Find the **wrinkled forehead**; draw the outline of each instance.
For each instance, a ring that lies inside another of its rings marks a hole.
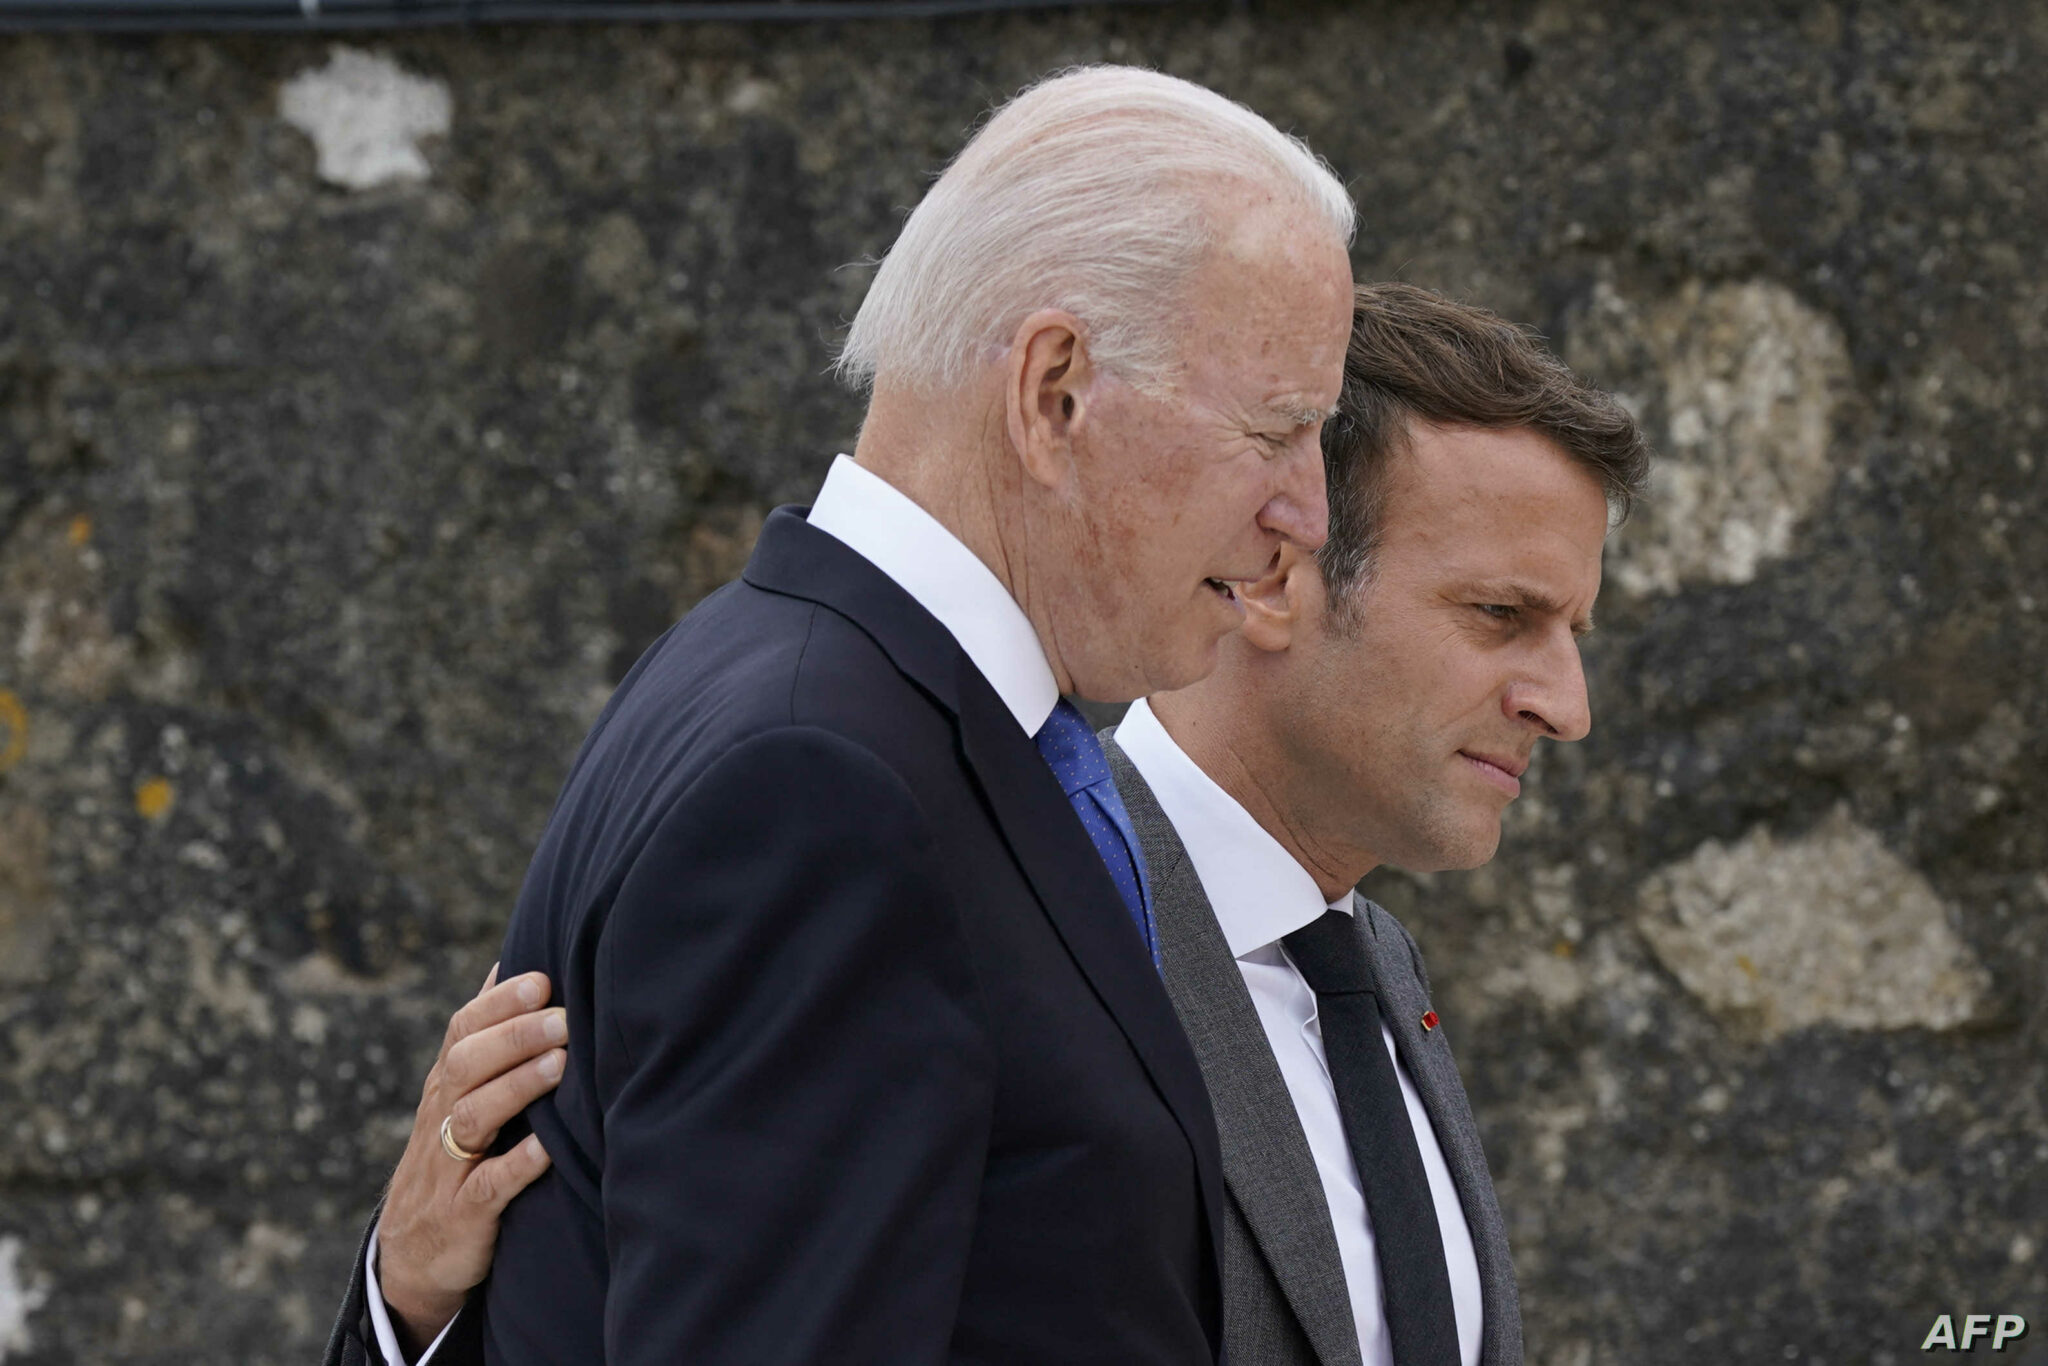
[[[1409,439],[1389,455],[1381,513],[1383,557],[1415,555],[1418,565],[1443,578],[1514,575],[1540,577],[1553,594],[1588,605],[1598,589],[1602,551],[1610,520],[1609,505],[1598,475],[1545,436],[1528,429],[1447,428],[1421,422],[1410,427]]]

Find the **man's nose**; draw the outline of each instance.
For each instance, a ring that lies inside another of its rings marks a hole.
[[[1590,704],[1577,639],[1568,636],[1546,649],[1529,672],[1509,685],[1503,698],[1503,707],[1509,718],[1535,726],[1540,733],[1562,741],[1579,741],[1591,732]]]
[[[1317,430],[1311,426],[1298,435],[1279,463],[1280,485],[1261,510],[1257,525],[1311,551],[1327,540],[1329,515],[1321,448]]]

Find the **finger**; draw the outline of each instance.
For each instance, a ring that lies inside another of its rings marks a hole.
[[[479,996],[487,992],[496,984],[500,966],[499,962],[494,962],[485,982],[479,992]]]
[[[553,1049],[458,1097],[451,1110],[450,1133],[457,1143],[467,1151],[480,1151],[488,1147],[504,1124],[559,1084],[566,1064],[566,1050]]]
[[[460,1200],[495,1219],[512,1197],[524,1189],[548,1169],[550,1160],[536,1135],[530,1135],[508,1153],[477,1164],[461,1189]]]
[[[463,1038],[449,1049],[443,1061],[443,1096],[451,1098],[480,1086],[525,1061],[567,1042],[566,1011],[556,1007],[516,1016]]]
[[[486,990],[457,1010],[451,1018],[442,1049],[443,1058],[454,1044],[474,1033],[517,1015],[538,1008],[548,999],[550,984],[545,974],[535,972],[520,975]]]

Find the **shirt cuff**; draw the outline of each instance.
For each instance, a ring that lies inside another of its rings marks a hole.
[[[409,1363],[400,1348],[377,1276],[378,1236],[381,1231],[381,1217],[367,1242],[365,1273],[366,1301],[373,1331],[386,1366],[427,1366],[454,1323],[453,1319],[442,1329],[417,1362]]]

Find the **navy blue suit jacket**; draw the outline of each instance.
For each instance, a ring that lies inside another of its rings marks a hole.
[[[571,1060],[562,1087],[527,1112],[554,1164],[508,1211],[484,1301],[483,1348],[489,1361],[775,1366],[779,1363],[1014,1363],[1018,1366],[1196,1366],[1219,1353],[1220,1160],[1209,1104],[1191,1049],[1106,871],[1031,740],[942,625],[865,559],[786,508],[770,517],[745,573],[674,626],[632,669],[584,744],[543,836],[503,945],[503,976],[545,970],[569,1014]]]

